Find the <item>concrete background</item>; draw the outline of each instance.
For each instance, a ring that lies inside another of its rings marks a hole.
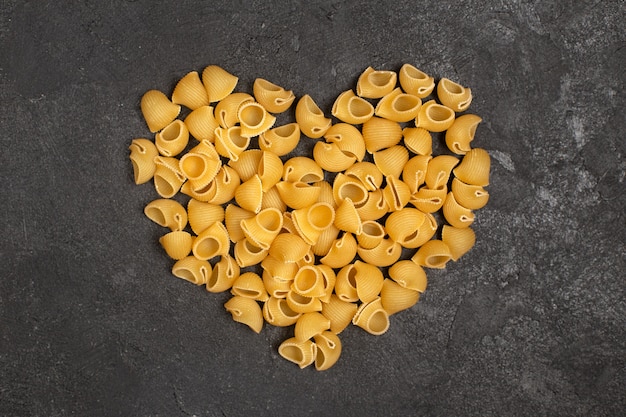
[[[190,416],[330,416],[617,416],[626,409],[626,326],[624,297],[625,217],[624,67],[626,63],[625,1],[508,1],[284,2],[116,1],[54,2],[4,0],[0,4],[1,195],[0,288],[0,414],[4,416]],[[483,117],[475,143],[492,154],[491,202],[476,215],[477,247],[448,269],[429,273],[429,287],[416,307],[392,317],[391,330],[378,339],[354,327],[341,334],[345,352],[336,366],[327,372],[303,371],[280,358],[275,349],[291,330],[266,327],[259,336],[231,320],[221,305],[228,296],[212,294],[170,276],[171,263],[156,242],[163,231],[143,217],[142,207],[157,196],[150,185],[134,186],[127,148],[133,138],[148,135],[139,110],[140,95],[152,87],[170,93],[178,78],[215,63],[240,76],[239,89],[250,92],[254,78],[261,76],[315,98],[328,115],[336,94],[353,86],[365,67],[396,70],[407,61],[436,77],[449,77],[473,88],[472,111]]]

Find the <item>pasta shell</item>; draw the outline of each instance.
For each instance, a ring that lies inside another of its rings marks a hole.
[[[156,191],[162,198],[172,198],[180,189],[185,179],[183,176],[169,166],[165,164],[156,163],[156,169],[153,177]],[[156,157],[155,160],[156,161],[161,157]]]
[[[269,298],[261,277],[257,274],[253,272],[247,272],[240,275],[234,282],[231,291],[232,295],[248,298],[255,300],[264,302],[268,300]]]
[[[297,342],[295,337],[283,341],[278,349],[279,354],[285,359],[298,365],[302,369],[312,364],[315,360],[317,353],[317,346],[313,341],[309,340],[302,342]]]
[[[202,285],[207,283],[212,271],[211,265],[206,261],[200,260],[191,255],[177,261],[172,268],[172,274],[177,277],[185,280],[197,285]]]
[[[402,137],[402,127],[396,122],[378,117],[374,116],[362,125],[362,133],[367,151],[371,153],[393,146],[399,143]]]
[[[259,246],[247,238],[237,241],[234,248],[234,254],[237,264],[242,268],[258,264],[266,257],[268,256],[268,250]]]
[[[373,220],[369,220],[362,222],[362,233],[357,236],[357,241],[359,246],[366,249],[370,249],[376,247],[382,240],[386,234],[385,230],[381,224]]]
[[[322,333],[330,328],[330,322],[328,319],[318,312],[303,313],[298,319],[296,323],[294,332],[296,341],[301,342],[308,340],[317,335]]]
[[[476,210],[485,206],[489,199],[489,194],[483,187],[476,185],[472,185],[466,184],[457,178],[454,178],[451,185],[452,192],[457,202],[464,207],[471,210]]]
[[[228,233],[224,225],[220,222],[216,222],[198,235],[194,241],[192,249],[194,256],[202,260],[207,260],[216,256],[229,254],[230,244]]]
[[[385,223],[385,229],[392,240],[399,243],[404,247],[409,248],[413,248],[417,247],[412,244],[419,233],[419,230],[426,217],[424,213],[417,209],[406,207],[398,211],[391,213],[388,217]]]
[[[237,161],[230,160],[228,164],[230,166],[238,173],[242,181],[247,181],[257,174],[258,167],[262,157],[262,151],[258,149],[249,149],[240,154]]]
[[[142,97],[140,106],[143,116],[150,131],[154,133],[161,130],[173,121],[177,117],[180,112],[181,108],[180,106],[171,102],[165,94],[157,90],[148,90]]]
[[[374,107],[367,101],[360,97],[356,96],[352,90],[347,90],[338,96],[332,107],[332,115],[343,122],[351,124],[362,124],[371,118],[374,114]]]
[[[382,288],[380,295],[381,303],[384,310],[390,315],[394,314],[400,311],[405,310],[413,306],[418,302],[420,295],[418,291],[406,288],[389,279],[385,279]]]
[[[187,212],[189,223],[193,232],[197,235],[216,222],[222,222],[225,217],[225,212],[223,206],[209,203],[201,202],[192,198],[189,201],[187,207]]]
[[[373,265],[357,260],[354,264],[354,268],[356,271],[355,279],[356,283],[356,291],[360,300],[365,303],[372,301],[379,295],[383,285],[384,278],[382,273],[379,268]]]
[[[462,112],[468,109],[471,103],[472,99],[471,89],[462,86],[446,78],[442,78],[437,85],[437,95],[440,102],[444,105],[452,109],[456,112]]]
[[[360,327],[369,333],[375,335],[382,335],[389,329],[389,316],[382,306],[382,302],[379,296],[376,299],[368,303],[363,303],[358,309],[352,321],[356,326]]]
[[[240,184],[240,179],[236,171],[230,167],[226,166],[222,166],[217,175],[209,186],[215,187],[215,192],[209,202],[215,204],[223,204],[229,202],[234,198],[236,190]]]
[[[411,194],[416,194],[420,186],[424,183],[428,166],[431,156],[426,156],[418,155],[411,158],[405,165],[402,172],[402,180],[409,188]]]
[[[337,144],[331,143],[317,142],[314,147],[313,152],[314,159],[321,168],[329,172],[341,172],[353,165],[356,160],[356,158],[347,154],[340,149]]]
[[[449,247],[443,241],[434,239],[429,241],[422,245],[411,259],[412,261],[421,266],[432,268],[443,269],[448,261],[452,259],[451,253]]]
[[[160,238],[159,241],[169,257],[176,260],[182,259],[188,256],[191,251],[192,243],[192,237],[188,232],[182,231],[174,231],[168,233]]]
[[[369,67],[358,77],[356,91],[358,96],[366,98],[380,98],[391,92],[396,85],[397,79],[397,74],[392,71],[375,70],[371,67]]]
[[[360,217],[351,199],[347,197],[339,206],[336,212],[334,224],[338,229],[358,235],[362,233],[362,225]]]
[[[282,176],[283,170],[283,166],[282,162],[278,156],[272,152],[263,151],[261,159],[258,166],[258,173],[262,183],[263,192],[266,192],[279,182]]]
[[[379,245],[371,249],[367,249],[359,247],[357,249],[357,253],[363,261],[369,264],[381,267],[385,267],[393,264],[398,261],[402,253],[402,246],[398,243],[390,239],[383,239]]]
[[[337,229],[332,223],[328,228],[324,229],[319,236],[316,242],[312,247],[313,255],[319,256],[323,256],[327,255],[331,248],[340,231],[338,228]]]
[[[263,316],[262,311],[258,303],[253,299],[240,296],[234,296],[224,304],[225,309],[232,315],[234,321],[245,324],[255,332],[259,334],[262,329],[263,325]]]
[[[241,240],[245,238],[245,235],[241,226],[242,220],[252,218],[255,216],[255,213],[244,209],[234,204],[229,204],[225,210],[225,216],[224,223],[229,235],[232,242],[236,242]]]
[[[206,286],[206,290],[213,293],[217,293],[225,291],[231,288],[234,282],[240,274],[240,269],[235,260],[227,254],[224,254],[221,258],[214,266],[211,275],[207,281]]]
[[[365,148],[365,142],[361,133],[356,127],[346,123],[338,123],[331,126],[324,136],[327,142],[334,143],[346,154],[355,158],[360,162],[364,158],[366,149]]]
[[[272,113],[281,113],[287,110],[293,102],[295,98],[293,91],[288,91],[281,87],[266,80],[258,77],[254,82],[253,87],[253,91],[256,101],[262,105],[268,111]]]
[[[434,190],[446,188],[449,180],[452,169],[460,162],[458,158],[448,155],[440,155],[433,158],[429,161],[425,178],[425,182],[427,187]]]
[[[301,315],[301,313],[294,312],[288,305],[286,299],[282,298],[270,297],[264,304],[262,311],[266,321],[274,326],[283,327],[289,326],[295,324],[298,319]]]
[[[321,191],[319,186],[309,184],[302,182],[292,182],[282,181],[276,184],[276,188],[277,188],[282,200],[286,203],[286,205],[294,209],[299,209],[307,207],[317,202],[319,196]]]
[[[261,180],[258,174],[256,174],[251,178],[243,183],[235,190],[235,199],[239,206],[249,211],[257,213],[261,210],[262,196],[263,198],[262,185]]]
[[[378,103],[375,110],[376,116],[397,122],[408,122],[416,118],[422,103],[420,98],[414,95],[403,93],[400,88],[396,88],[391,92],[384,96]]]
[[[190,149],[188,153],[194,153],[203,154],[212,159],[218,160],[220,157],[216,150],[214,145],[211,141],[207,140],[201,140],[199,144]]]
[[[315,256],[312,251],[312,249],[308,249],[310,250],[303,256],[303,258],[296,262],[296,263],[300,269],[301,268],[305,266],[313,266],[315,263]]]
[[[345,175],[351,177],[358,179],[363,185],[367,191],[375,191],[381,186],[383,179],[383,175],[375,164],[368,162],[360,162],[355,164],[344,172]]]
[[[284,211],[283,214],[283,226],[281,230],[281,233],[288,233],[296,235],[298,235],[298,232],[293,223],[292,216],[291,217],[292,212],[290,211]]]
[[[404,146],[412,152],[418,155],[432,155],[432,137],[430,132],[423,128],[413,128],[407,127],[402,130],[404,141]]]
[[[454,194],[449,192],[443,205],[443,215],[447,222],[451,225],[458,228],[465,228],[470,226],[473,222],[475,218],[474,213],[470,210],[460,205],[456,200]]]
[[[430,100],[422,105],[415,121],[415,126],[418,128],[423,128],[431,132],[442,132],[451,127],[455,119],[455,114],[453,110],[443,105],[439,104],[434,100]]]
[[[331,205],[327,203],[317,203],[307,208],[292,210],[292,219],[296,229],[305,242],[311,245],[315,245],[320,235],[324,230],[332,225],[335,219],[335,211]]]
[[[294,263],[300,261],[308,252],[311,246],[305,242],[299,235],[284,233],[278,235],[271,244],[269,251],[270,255],[279,261],[289,263]]]
[[[445,204],[447,193],[447,188],[445,185],[443,188],[435,189],[431,189],[424,187],[420,188],[419,191],[411,196],[410,203],[424,213],[433,213],[439,210]]]
[[[325,117],[323,112],[308,94],[302,97],[297,103],[295,113],[295,117],[302,133],[308,137],[314,139],[322,137],[331,126],[331,119]]]
[[[250,143],[250,138],[243,135],[242,127],[238,126],[233,126],[229,128],[216,128],[215,133],[215,149],[220,155],[234,161],[238,160],[240,154],[246,150]]]
[[[474,138],[477,127],[482,120],[479,116],[471,114],[467,114],[457,117],[451,127],[446,132],[445,139],[448,149],[457,154],[463,155],[471,150],[470,143]]]
[[[300,313],[309,313],[314,312],[321,311],[322,307],[322,303],[318,298],[303,296],[292,290],[290,290],[286,296],[286,300],[290,308],[294,311]]]
[[[348,264],[340,269],[336,276],[335,293],[339,298],[341,300],[347,302],[357,302],[359,298],[357,291],[357,285],[356,280],[357,270],[353,264]]]
[[[238,92],[229,95],[217,103],[215,107],[214,114],[217,121],[222,128],[228,128],[236,125],[239,121],[238,113],[239,109],[244,103],[253,102],[254,98],[250,94]]]
[[[313,184],[320,187],[320,194],[318,198],[318,202],[328,203],[333,209],[336,209],[337,205],[334,198],[333,193],[333,189],[331,185],[326,181],[319,181]]]
[[[305,266],[300,268],[296,274],[291,287],[292,290],[301,295],[309,297],[320,297],[325,294],[324,280],[320,270],[314,266]]]
[[[291,289],[291,281],[284,280],[278,277],[273,276],[265,270],[263,272],[263,282],[266,289],[268,293],[271,297],[283,299],[286,298],[287,294]],[[264,260],[271,257],[267,256]]]
[[[322,314],[330,320],[330,331],[336,334],[340,333],[350,324],[353,317],[355,316],[358,306],[354,303],[341,300],[336,294],[332,294],[328,302],[323,304],[322,309]]]
[[[397,178],[400,178],[403,168],[409,160],[409,154],[405,146],[395,145],[394,146],[373,153],[374,163],[385,176],[390,176],[392,175]]]
[[[389,209],[389,211],[396,211],[402,209],[409,201],[411,197],[409,186],[392,175],[386,177],[387,185],[383,191],[383,195]]]
[[[462,228],[457,228],[447,225],[443,225],[442,232],[442,240],[449,248],[452,260],[456,261],[473,247],[476,240],[474,231],[470,227]]]
[[[273,257],[271,254],[261,262],[261,266],[265,272],[266,272],[272,277],[277,279],[281,281],[287,282],[289,287],[299,269],[295,261],[288,261],[280,259]]]
[[[199,141],[206,140],[213,143],[215,140],[215,129],[220,126],[218,122],[215,118],[213,112],[214,108],[210,106],[201,106],[190,112],[184,120],[184,122],[188,129],[191,135]]]
[[[314,340],[317,347],[317,350],[315,362],[315,367],[317,371],[321,371],[326,370],[333,366],[338,360],[341,354],[342,348],[341,342],[337,335],[329,331],[325,331],[320,334],[314,336]]]
[[[321,263],[329,266],[332,268],[340,268],[352,262],[357,252],[357,242],[351,233],[344,233],[342,237],[335,240],[327,254],[323,258],[319,259]]]
[[[151,220],[161,226],[169,228],[172,231],[176,231],[183,230],[187,224],[187,213],[181,204],[171,199],[158,199],[149,203],[144,210],[144,214]]]
[[[251,101],[242,104],[238,110],[238,117],[241,127],[241,135],[248,138],[259,135],[270,129],[274,124],[276,120],[276,117],[270,114],[261,104]]]
[[[397,262],[389,268],[388,273],[390,277],[402,287],[422,293],[426,290],[427,284],[427,277],[423,268],[419,265],[409,260],[402,260]]]
[[[283,218],[282,213],[277,209],[273,208],[269,208],[260,211],[255,217],[241,220],[241,226],[244,236],[257,246],[263,249],[269,249],[272,242],[278,235],[282,227]]]
[[[436,220],[431,213],[426,213],[425,220],[419,228],[418,232],[414,238],[410,240],[411,247],[418,247],[422,245],[433,237],[438,227]]]
[[[134,180],[137,185],[145,183],[152,179],[156,170],[156,166],[153,159],[158,155],[158,151],[154,143],[147,139],[141,138],[133,140],[129,148],[131,152],[130,157],[133,166]]]
[[[232,93],[236,86],[239,78],[229,73],[219,66],[213,65],[209,65],[203,70],[202,77],[202,82],[206,90],[210,102],[220,101]]]
[[[261,209],[265,209],[270,208],[275,208],[282,212],[285,212],[287,208],[286,204],[283,202],[281,198],[277,188],[274,186],[267,191],[263,193]]]
[[[155,135],[155,143],[157,148],[162,155],[167,157],[176,156],[185,149],[188,143],[189,136],[189,132],[185,124],[180,120],[175,120]]]
[[[486,150],[479,148],[474,148],[466,153],[461,162],[453,171],[454,175],[461,181],[467,184],[481,186],[485,186],[489,185],[490,159],[489,155]]]
[[[383,190],[379,189],[374,191],[369,192],[366,202],[361,206],[357,207],[357,211],[362,221],[375,220],[379,219],[385,215],[389,211],[389,207],[384,196]]]
[[[404,64],[399,71],[399,79],[401,87],[406,93],[415,95],[420,98],[424,98],[431,94],[435,86],[434,78],[426,74],[410,64]]]
[[[332,188],[333,196],[335,205],[339,206],[348,198],[353,202],[356,207],[363,205],[367,201],[368,195],[367,189],[364,186],[359,179],[339,173],[335,178]]]
[[[182,105],[192,110],[196,109],[203,106],[208,106],[209,102],[206,90],[200,79],[200,77],[197,71],[191,71],[182,78],[178,82],[172,94],[172,101],[173,103]]]
[[[261,134],[258,141],[260,149],[264,151],[270,151],[279,156],[283,156],[294,150],[298,145],[300,138],[300,129],[297,123],[291,123],[286,125],[280,126],[269,130]]]
[[[289,182],[294,182],[313,183],[324,180],[324,174],[322,169],[313,159],[300,156],[291,158],[284,163],[283,168],[283,180]]]
[[[320,264],[315,266],[319,271],[322,275],[324,292],[319,298],[323,303],[329,302],[330,298],[333,293],[336,281],[336,275],[332,268],[326,265]]]
[[[188,178],[193,189],[197,190],[207,186],[215,177],[221,167],[221,160],[218,158],[212,158],[203,153],[188,152],[180,158],[179,168],[186,178]]]

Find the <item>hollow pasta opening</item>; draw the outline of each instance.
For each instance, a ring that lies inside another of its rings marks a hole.
[[[272,91],[277,92],[282,90],[282,88],[266,80],[262,79],[258,79],[257,81],[263,90]]]
[[[182,160],[181,168],[186,175],[190,179],[196,179],[200,178],[207,168],[207,166],[203,156],[194,154],[187,154]]]
[[[244,243],[246,249],[248,253],[253,254],[257,254],[262,252],[263,250],[263,248],[257,246],[253,244],[253,243],[246,239]]]
[[[294,318],[299,316],[299,313],[296,312],[292,310],[289,306],[287,302],[284,298],[281,298],[278,303],[278,306],[283,315],[290,318]],[[285,295],[288,291],[284,291]]]
[[[243,149],[247,147],[249,143],[249,138],[248,138],[241,136],[241,130],[240,128],[236,128],[234,129],[230,129],[229,132],[229,138],[232,143],[237,147],[241,149]]]
[[[400,95],[394,100],[393,105],[394,110],[400,112],[404,112],[409,111],[415,109],[418,104],[418,98],[414,96],[406,95]]]
[[[310,224],[316,229],[320,230],[324,229],[332,224],[333,218],[333,208],[325,204],[321,204],[317,206],[310,209],[307,216]]]
[[[406,66],[404,69],[406,74],[407,75],[411,78],[418,80],[426,80],[428,79],[428,75],[414,67],[410,66]]]
[[[213,237],[208,237],[196,243],[196,249],[195,251],[200,257],[209,258],[213,257],[219,250],[221,248],[221,244]]]
[[[155,183],[155,187],[159,192],[161,195],[166,196],[170,196],[174,194],[175,190],[173,186],[164,178],[159,175],[155,175],[154,179]]]
[[[240,122],[250,127],[256,127],[260,126],[264,119],[265,113],[263,108],[259,105],[251,104],[244,107],[239,114]]]
[[[317,352],[317,353],[315,361],[315,367],[319,369],[320,367],[321,369],[326,361],[326,358],[324,352],[320,349],[318,347]]]
[[[375,237],[384,236],[384,230],[383,230],[381,225],[377,222],[364,222],[362,226],[363,228],[363,233],[367,235]]]
[[[368,78],[369,78],[370,82],[375,86],[382,87],[386,85],[391,81],[392,75],[391,73],[382,71],[375,71],[370,74]]]
[[[171,124],[164,129],[161,133],[161,138],[165,141],[172,141],[176,139],[180,136],[181,130],[181,126],[182,122],[178,121]]]
[[[426,266],[433,267],[438,267],[442,266],[451,259],[449,255],[431,255],[425,260]]]
[[[463,87],[456,83],[446,79],[442,80],[444,88],[450,93],[453,94],[460,94],[464,91]]]
[[[373,313],[368,321],[367,326],[372,333],[377,334],[382,334],[387,330],[389,326],[389,322],[388,315],[382,310],[378,310]]]
[[[304,99],[305,101],[306,109],[310,112],[315,115],[319,115],[323,116],[323,113],[310,96],[308,96]]]
[[[349,197],[355,205],[363,203],[367,200],[368,196],[368,192],[358,185],[351,183],[347,183],[342,185],[339,192],[339,196],[342,201]]]
[[[235,291],[239,294],[237,295],[243,296],[249,298],[256,298],[262,294],[257,290],[240,288],[236,288]]]
[[[291,124],[284,125],[276,128],[272,131],[278,136],[286,138],[294,134],[297,125],[293,123],[289,123]]]
[[[295,287],[301,292],[305,292],[310,290],[318,283],[319,277],[315,270],[307,268],[303,268],[297,276],[294,282]]]
[[[304,359],[304,356],[302,351],[299,347],[295,346],[283,346],[282,349],[282,355],[289,360],[296,363],[302,363]]]
[[[364,100],[354,96],[350,102],[349,106],[349,110],[352,115],[356,117],[363,117],[369,115],[371,112],[371,107],[368,102]]]
[[[151,207],[146,209],[146,214],[150,219],[158,224],[163,227],[166,227],[167,223],[165,216],[162,211],[158,208],[154,207]]]
[[[269,232],[273,232],[277,230],[281,227],[282,219],[282,215],[276,210],[267,210],[257,216],[258,223],[264,230]]]
[[[431,105],[427,111],[427,115],[431,120],[436,121],[442,122],[447,120],[454,116],[453,111],[444,106],[438,105]]]

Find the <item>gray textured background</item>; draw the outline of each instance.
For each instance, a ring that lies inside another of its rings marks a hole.
[[[500,1],[294,2],[220,2],[179,1],[160,6],[148,1],[33,2],[5,0],[0,3],[1,196],[0,367],[0,414],[8,416],[186,416],[296,415],[393,416],[616,416],[626,410],[626,327],[624,299],[625,217],[624,67],[626,63],[625,1]],[[469,254],[443,271],[429,273],[430,285],[418,305],[393,317],[390,331],[378,339],[354,327],[341,334],[345,350],[338,364],[328,372],[302,371],[279,357],[275,349],[288,332],[267,326],[259,336],[231,320],[222,307],[227,295],[214,295],[170,276],[171,263],[156,242],[163,230],[143,217],[142,207],[157,196],[150,185],[134,186],[127,148],[133,138],[149,134],[141,119],[138,100],[147,89],[158,88],[169,94],[178,78],[215,63],[240,76],[239,89],[250,91],[254,77],[263,77],[315,98],[328,115],[336,94],[353,86],[366,66],[396,70],[406,61],[438,77],[448,77],[471,87],[475,97],[471,110],[483,117],[475,143],[492,154],[491,202],[476,215],[477,245]]]

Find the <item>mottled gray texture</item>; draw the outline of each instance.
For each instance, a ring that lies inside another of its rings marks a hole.
[[[0,301],[0,414],[10,416],[114,415],[211,416],[280,415],[409,416],[617,416],[626,408],[626,313],[624,303],[625,218],[624,66],[626,62],[625,1],[575,1],[305,2],[220,2],[87,1],[82,6],[6,0],[0,4],[0,58],[2,223]],[[336,94],[353,86],[366,66],[396,70],[406,61],[438,77],[449,77],[473,88],[472,111],[483,117],[475,143],[492,154],[491,202],[476,214],[477,247],[443,271],[429,271],[430,285],[418,305],[393,317],[390,331],[378,339],[354,327],[341,334],[345,350],[337,366],[324,373],[298,369],[280,358],[275,350],[290,330],[266,327],[259,336],[231,320],[221,306],[228,295],[214,295],[170,276],[170,262],[156,243],[162,231],[143,217],[142,208],[156,196],[151,185],[134,186],[127,148],[132,138],[149,134],[140,117],[139,98],[152,87],[169,92],[184,73],[217,63],[241,77],[240,88],[249,91],[257,75],[313,96],[328,115]]]

